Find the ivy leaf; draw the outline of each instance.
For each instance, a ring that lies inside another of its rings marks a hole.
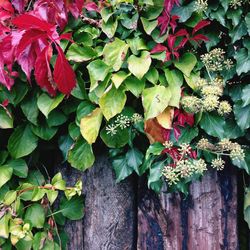
[[[220,139],[224,138],[224,132],[225,120],[220,116],[216,114],[210,113],[203,113],[200,123],[200,127],[209,135],[220,138]]]
[[[242,95],[243,107],[244,107],[250,104],[250,85],[246,85],[242,90]]]
[[[52,139],[55,135],[57,133],[58,129],[57,127],[49,127],[46,122],[43,122],[38,125],[40,126],[37,126],[31,125],[31,129],[34,134],[44,140],[48,141]]]
[[[246,48],[241,48],[235,55],[234,57],[237,63],[236,66],[236,70],[238,75],[241,75],[243,73],[248,73],[250,70],[250,65],[249,54]]]
[[[37,101],[37,103],[39,110],[43,113],[46,118],[48,118],[49,113],[53,110],[63,101],[64,95],[62,94],[60,94],[54,98],[50,98],[47,94],[43,93],[44,94],[40,95]]]
[[[70,150],[69,149],[68,156],[68,161],[71,165],[73,167],[82,171],[84,171],[89,168],[94,164],[95,158],[92,149],[91,145],[88,144],[83,138],[79,138]]]
[[[172,70],[166,69],[164,71],[168,83],[168,87],[170,88],[172,95],[168,105],[179,108],[179,104],[181,96],[181,87],[183,83],[183,76],[180,71],[176,70]]]
[[[116,71],[118,71],[121,67],[125,59],[129,46],[123,41],[117,38],[115,38],[115,40],[113,42],[106,44],[103,50],[103,52],[104,62],[111,67]]]
[[[185,53],[179,60],[174,62],[175,67],[182,71],[187,77],[189,77],[191,72],[194,68],[197,62],[197,60],[195,56],[191,53]]]
[[[235,102],[234,108],[233,108],[236,120],[239,127],[243,130],[245,130],[249,128],[250,126],[250,105],[245,106],[245,105],[242,104],[242,102],[237,102],[236,104]]]
[[[23,100],[21,104],[21,108],[24,114],[28,120],[29,121],[35,125],[38,125],[38,121],[37,120],[39,113],[38,107],[37,104],[37,93],[35,92],[28,96]]]
[[[30,223],[33,227],[39,228],[43,228],[45,221],[45,212],[43,207],[39,204],[33,204],[27,208],[24,219],[25,221]]]
[[[100,59],[96,59],[98,60],[93,61],[89,64],[88,64],[87,68],[89,73],[91,85],[90,88],[90,92],[92,91],[98,86],[98,82],[103,81],[108,74],[110,70],[109,66],[101,60]]]
[[[150,35],[155,28],[157,27],[158,23],[158,21],[157,20],[151,21],[150,21],[147,19],[143,17],[141,17],[142,24],[144,29],[146,33],[146,34]]]
[[[106,34],[108,38],[112,38],[114,35],[117,29],[118,23],[117,19],[112,17],[110,18],[106,21],[103,20],[101,27],[103,32]]]
[[[13,128],[13,119],[10,114],[8,114],[4,108],[0,106],[0,129],[8,129]]]
[[[28,174],[28,167],[25,161],[26,160],[20,159],[14,159],[16,160],[11,160],[6,163],[5,166],[8,166],[12,168],[13,170],[13,174],[21,178],[26,178]]]
[[[235,27],[232,31],[229,32],[230,37],[231,35],[232,43],[234,43],[240,39],[244,36],[247,35],[247,28],[245,22],[242,20],[239,24],[239,25]]]
[[[90,144],[94,143],[96,141],[101,125],[103,116],[100,108],[96,108],[92,113],[86,116],[81,119],[80,128],[81,133],[84,138]]]
[[[84,210],[83,198],[78,196],[74,196],[72,199],[68,200],[65,198],[62,199],[60,203],[60,210],[63,215],[64,216],[69,219],[72,220],[78,220],[82,218],[84,214]]]
[[[105,127],[104,129],[103,127],[100,134],[101,138],[106,145],[110,148],[120,148],[126,145],[129,141],[129,134],[128,129],[123,129],[117,128],[117,131],[115,135],[109,134]],[[109,124],[111,124],[110,122]]]
[[[17,127],[11,135],[8,141],[8,148],[9,152],[13,158],[17,159],[30,154],[36,148],[38,143],[38,139],[33,133],[30,126],[28,125],[22,125],[18,127]]]
[[[114,169],[116,176],[116,182],[119,182],[123,180],[128,177],[128,176],[132,174],[133,170],[133,168],[128,165],[127,162],[127,158],[124,156],[118,156],[120,157],[113,158],[112,161],[112,165]]]
[[[155,117],[162,113],[168,105],[171,98],[171,93],[170,89],[166,88],[163,86],[156,86],[154,87],[145,89],[142,93],[142,101],[144,109],[145,115],[145,119],[147,120]]]
[[[144,156],[139,150],[135,148],[131,148],[131,150],[130,148],[126,154],[127,163],[129,167],[131,167],[139,176],[139,168],[141,165],[143,161]]]
[[[122,111],[125,105],[127,97],[123,90],[113,87],[99,99],[99,104],[104,116],[108,120],[110,119]]]
[[[87,46],[83,46],[83,47],[76,44],[72,44],[67,51],[67,52],[66,56],[68,60],[71,60],[77,62],[82,62],[87,61],[96,57],[97,56],[97,52],[91,47]]]
[[[162,179],[161,181],[163,167],[165,166],[165,162],[157,162],[153,164],[150,169],[148,179],[148,187],[152,189],[156,192],[159,193],[162,187],[163,183]]]
[[[6,165],[5,166],[1,166],[0,169],[0,188],[7,182],[10,180],[13,172],[13,170],[10,166]]]
[[[127,73],[123,71],[120,71],[112,75],[112,78],[111,78],[116,88],[118,89],[120,86],[124,81],[130,74],[127,74]]]
[[[124,82],[126,86],[127,89],[138,98],[142,92],[145,86],[145,82],[144,80],[140,80],[137,78],[133,76],[129,76]]]
[[[250,227],[250,188],[246,188],[245,190],[244,201],[244,219],[248,224],[249,229]]]
[[[150,67],[151,63],[152,59],[151,61],[150,53],[146,51],[143,51],[140,57],[136,57],[135,55],[131,55],[128,59],[128,67],[129,71],[139,79],[143,79],[142,78],[148,71]]]

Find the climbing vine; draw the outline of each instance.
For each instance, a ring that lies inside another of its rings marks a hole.
[[[230,161],[243,175],[250,174],[249,130],[250,124],[250,89],[249,85],[250,25],[249,2],[242,0],[215,1],[211,0],[109,0],[95,1],[69,0],[49,1],[5,0],[0,2],[0,195],[0,245],[2,249],[10,249],[11,245],[19,249],[65,249],[67,238],[62,230],[66,219],[79,220],[83,215],[82,182],[75,179],[75,186],[67,186],[61,174],[53,169],[55,165],[66,161],[74,168],[84,172],[94,165],[96,151],[106,147],[118,182],[133,174],[147,176],[148,187],[159,193],[163,189],[170,192],[179,191],[187,195],[190,182],[200,179],[210,169],[227,171]],[[246,191],[244,209],[245,220],[250,224],[250,188],[245,187]],[[59,155],[55,163],[53,155]]]

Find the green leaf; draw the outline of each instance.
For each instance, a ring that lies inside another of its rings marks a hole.
[[[197,60],[195,56],[191,53],[185,53],[179,60],[174,62],[175,67],[182,71],[185,75],[189,77],[197,62]]]
[[[235,55],[234,57],[237,63],[236,66],[236,70],[238,75],[241,75],[243,73],[248,73],[250,70],[250,63],[249,56],[250,56],[246,48],[241,48]]]
[[[101,97],[99,101],[99,104],[103,114],[108,121],[110,119],[122,111],[125,105],[127,97],[123,90],[113,87]]]
[[[66,184],[66,182],[62,179],[62,175],[60,172],[56,174],[52,179],[51,184],[57,189],[61,190],[65,190]]]
[[[148,19],[141,17],[142,24],[145,31],[149,36],[156,27],[157,27],[158,23],[158,21],[157,20],[151,21],[148,20]]]
[[[249,13],[245,16],[245,20],[248,31],[249,36],[250,34],[250,13]]]
[[[66,161],[67,160],[67,156],[70,149],[74,142],[74,140],[68,135],[64,135],[66,136],[61,136],[58,141],[59,147],[62,153],[63,157],[63,161]]]
[[[103,32],[106,34],[108,38],[112,38],[114,35],[116,31],[118,24],[118,23],[117,19],[111,18],[110,17],[106,23],[103,19],[103,21],[101,27]]]
[[[243,169],[247,172],[248,176],[250,173],[250,155],[249,148],[245,150],[245,158],[242,160],[232,160],[233,165],[237,166],[238,168]]]
[[[128,90],[132,93],[138,98],[142,92],[145,86],[145,81],[141,80],[140,80],[137,78],[133,76],[129,76],[124,82]]]
[[[111,78],[116,88],[118,89],[120,86],[124,81],[130,74],[127,74],[127,73],[123,71],[120,71],[112,75],[112,78]]]
[[[195,10],[195,2],[192,2],[188,4],[183,6],[175,6],[171,12],[171,15],[176,15],[180,17],[179,21],[182,23],[187,21],[190,18],[192,14]]]
[[[245,190],[244,201],[244,219],[248,224],[249,229],[250,227],[250,188],[246,188]]]
[[[232,31],[229,32],[230,37],[231,35],[232,43],[234,43],[240,39],[244,36],[247,35],[248,31],[247,33],[247,28],[245,22],[242,20],[239,24],[239,25],[235,27]]]
[[[114,169],[116,176],[116,182],[119,182],[123,180],[127,177],[132,174],[133,170],[133,168],[128,165],[127,162],[127,158],[123,156],[118,156],[120,157],[113,158],[112,161],[112,165]]]
[[[112,42],[105,45],[103,52],[104,62],[111,67],[116,71],[118,71],[121,67],[125,59],[129,46],[123,41],[117,38],[114,38],[116,39]]]
[[[231,119],[227,119],[226,122],[225,126],[224,127],[224,137],[227,138],[232,139],[236,139],[240,137],[244,136],[244,130],[243,132],[237,124],[236,121]]]
[[[30,223],[33,227],[39,228],[43,228],[45,221],[45,211],[43,207],[39,204],[33,204],[27,208],[24,219],[25,221]]]
[[[244,107],[250,104],[250,84],[246,85],[242,90],[242,95],[243,107]]]
[[[8,141],[8,150],[12,157],[16,159],[31,154],[37,146],[38,142],[38,138],[33,134],[31,129],[29,125],[24,125],[17,127],[11,135]]]
[[[60,210],[63,215],[64,216],[69,219],[72,220],[78,220],[82,218],[84,214],[84,209],[83,198],[78,196],[74,196],[72,199],[68,200],[65,198],[61,200],[60,205]]]
[[[77,108],[77,113],[76,111],[77,115],[77,123],[81,124],[80,123],[81,119],[86,116],[93,112],[95,110],[96,106],[94,104],[87,100],[85,100],[83,101],[79,104]]]
[[[52,139],[55,135],[57,133],[58,129],[57,127],[49,127],[46,122],[43,122],[38,125],[40,126],[36,126],[32,125],[31,128],[33,133],[37,136],[44,140],[48,141]]]
[[[152,144],[151,144],[147,150],[146,153],[146,159],[148,159],[149,158],[151,154],[156,155],[160,155],[161,153],[164,149],[165,148],[161,143],[157,142]]]
[[[54,190],[46,190],[47,197],[51,205],[52,205],[58,196],[59,192]]]
[[[185,143],[190,144],[193,139],[198,136],[199,132],[199,129],[196,127],[187,127],[182,129],[181,130],[181,134],[177,141],[179,145],[183,143]]]
[[[232,9],[228,10],[226,14],[227,14],[227,18],[232,20],[232,23],[235,28],[238,25],[241,20],[242,10],[239,8],[235,9]]]
[[[37,120],[39,112],[37,104],[37,93],[35,92],[25,98],[22,102],[21,104],[21,108],[24,114],[28,120],[29,121],[33,124],[36,125],[38,125],[38,121]]]
[[[13,171],[13,170],[10,166],[4,165],[6,166],[0,166],[0,188],[11,179]]]
[[[150,68],[146,75],[145,76],[148,81],[155,85],[156,85],[159,79],[159,73],[156,68]]]
[[[47,94],[43,93],[43,94],[39,96],[37,103],[39,110],[44,114],[47,119],[49,114],[52,110],[53,110],[63,101],[64,97],[64,95],[62,94],[60,94],[54,98],[49,97]]]
[[[95,160],[91,145],[88,144],[83,138],[79,138],[70,150],[69,149],[68,156],[68,161],[71,165],[73,167],[82,171],[84,171],[92,166]]]
[[[224,138],[224,132],[225,120],[220,116],[216,114],[210,113],[203,113],[200,123],[200,127],[209,135],[220,138],[220,139]]]
[[[6,160],[8,156],[8,152],[6,151],[0,151],[0,164],[1,166],[4,162],[5,163]]]
[[[90,144],[94,143],[96,140],[101,126],[103,115],[100,108],[96,108],[92,113],[86,116],[81,119],[80,128],[81,133],[85,140]]]
[[[62,125],[63,124],[67,121],[67,116],[62,112],[57,110],[53,110],[48,116],[47,123],[49,127],[53,127]]]
[[[148,179],[148,187],[152,189],[156,192],[159,193],[161,189],[163,184],[162,179],[161,181],[163,167],[165,166],[165,162],[155,162],[150,169]]]
[[[171,93],[170,89],[166,88],[163,86],[156,86],[154,87],[145,89],[142,94],[142,101],[144,109],[145,115],[145,119],[148,120],[148,119],[156,117],[158,115],[163,112],[168,105],[171,98]]]
[[[93,61],[89,64],[88,64],[87,68],[89,73],[91,85],[90,88],[90,92],[94,90],[98,85],[98,82],[103,81],[105,81],[104,80],[108,74],[110,70],[110,67],[105,63],[101,60],[100,59]]]
[[[130,167],[139,175],[139,168],[141,165],[143,161],[144,156],[139,150],[135,148],[131,148],[131,150],[130,148],[126,154],[127,164]]]
[[[172,70],[166,69],[164,70],[168,85],[171,91],[171,98],[169,102],[169,106],[171,106],[179,108],[179,106],[181,95],[181,87],[183,83],[183,76],[181,72],[177,70]]]
[[[198,79],[200,78],[198,74],[193,73],[192,72],[188,78],[185,74],[184,76],[185,80],[190,88],[191,88],[196,91],[199,87],[197,81],[198,83]]]
[[[15,159],[17,160],[12,160],[8,161],[5,165],[11,167],[13,170],[13,174],[21,178],[26,178],[28,174],[28,167],[25,161],[26,160],[20,159]]]
[[[236,102],[233,108],[236,120],[237,123],[239,127],[243,130],[248,129],[250,126],[250,105],[245,106],[241,104],[243,103],[241,102]]]
[[[88,46],[80,46],[75,43],[76,44],[72,44],[67,51],[67,52],[66,56],[68,60],[71,60],[77,62],[82,62],[87,61],[96,57],[97,55],[97,53],[92,47]]]
[[[145,45],[145,40],[139,37],[134,37],[136,38],[128,39],[126,40],[129,45],[130,49],[131,50],[133,54],[138,55],[141,50],[148,50],[148,48],[146,44]]]
[[[17,191],[13,190],[11,190],[9,191],[5,194],[3,203],[8,206],[12,204],[16,199],[17,195]]]
[[[0,129],[8,129],[13,128],[13,119],[11,115],[10,114],[9,112],[8,114],[4,108],[0,106]]]
[[[129,71],[139,79],[143,79],[142,78],[148,71],[150,67],[151,63],[152,59],[151,61],[150,53],[146,51],[143,51],[140,57],[136,57],[135,55],[131,55],[128,59],[128,67]]]
[[[9,214],[5,214],[4,216],[0,218],[0,237],[7,239],[8,239],[9,235],[9,222],[10,218]]]

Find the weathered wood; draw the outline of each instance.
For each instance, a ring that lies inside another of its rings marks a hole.
[[[66,230],[70,236],[70,240],[68,245],[68,249],[77,250],[85,249],[86,250],[128,250],[136,249],[137,214],[136,199],[137,186],[135,185],[136,181],[131,178],[122,182],[123,183],[116,184],[114,174],[110,164],[105,156],[99,156],[91,169],[82,174],[84,194],[85,198],[85,215],[83,221],[73,222],[67,224]],[[68,168],[65,173],[66,178],[70,180],[74,179],[75,180],[79,177],[79,173]]]
[[[137,249],[141,250],[162,249],[178,250],[183,249],[198,250],[202,249],[207,250],[214,250],[223,249],[234,250],[238,248],[237,224],[237,187],[236,176],[229,167],[222,173],[218,174],[212,170],[203,177],[202,182],[196,182],[191,185],[189,197],[185,199],[177,194],[162,194],[158,196],[151,191],[140,188],[138,196],[139,197],[138,208],[138,236]]]

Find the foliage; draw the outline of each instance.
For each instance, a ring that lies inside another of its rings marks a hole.
[[[197,1],[159,0],[135,1],[131,0],[91,1],[74,0],[70,1],[27,1],[23,0],[15,1],[4,0],[0,4],[0,151],[0,186],[1,208],[0,212],[1,236],[0,244],[7,245],[11,243],[19,249],[39,249],[41,240],[46,246],[56,248],[61,244],[56,225],[63,224],[61,215],[70,219],[81,218],[82,201],[77,196],[70,199],[62,199],[59,209],[50,213],[51,205],[56,198],[57,189],[52,182],[47,184],[30,182],[28,178],[36,166],[54,164],[43,157],[61,151],[61,162],[67,160],[71,166],[83,171],[91,167],[95,160],[95,147],[105,144],[110,151],[110,157],[118,182],[132,174],[147,175],[149,188],[159,192],[163,185],[168,185],[167,190],[188,193],[188,185],[194,180],[200,179],[207,169],[213,168],[219,171],[223,169],[226,161],[230,159],[235,166],[249,173],[249,147],[250,107],[248,77],[250,68],[249,59],[250,50],[248,5],[246,1]],[[249,224],[249,203],[246,194],[245,217]],[[23,184],[32,190],[20,196]],[[18,239],[16,234],[5,240],[18,229],[23,237]],[[71,198],[70,192],[64,187],[66,197]],[[69,188],[74,194],[79,193],[79,189]],[[35,224],[29,223],[38,212]],[[19,215],[23,223],[14,226],[18,221]],[[18,207],[26,211],[19,214]],[[15,213],[11,214],[9,208],[14,209]],[[28,242],[23,242],[26,237]]]

